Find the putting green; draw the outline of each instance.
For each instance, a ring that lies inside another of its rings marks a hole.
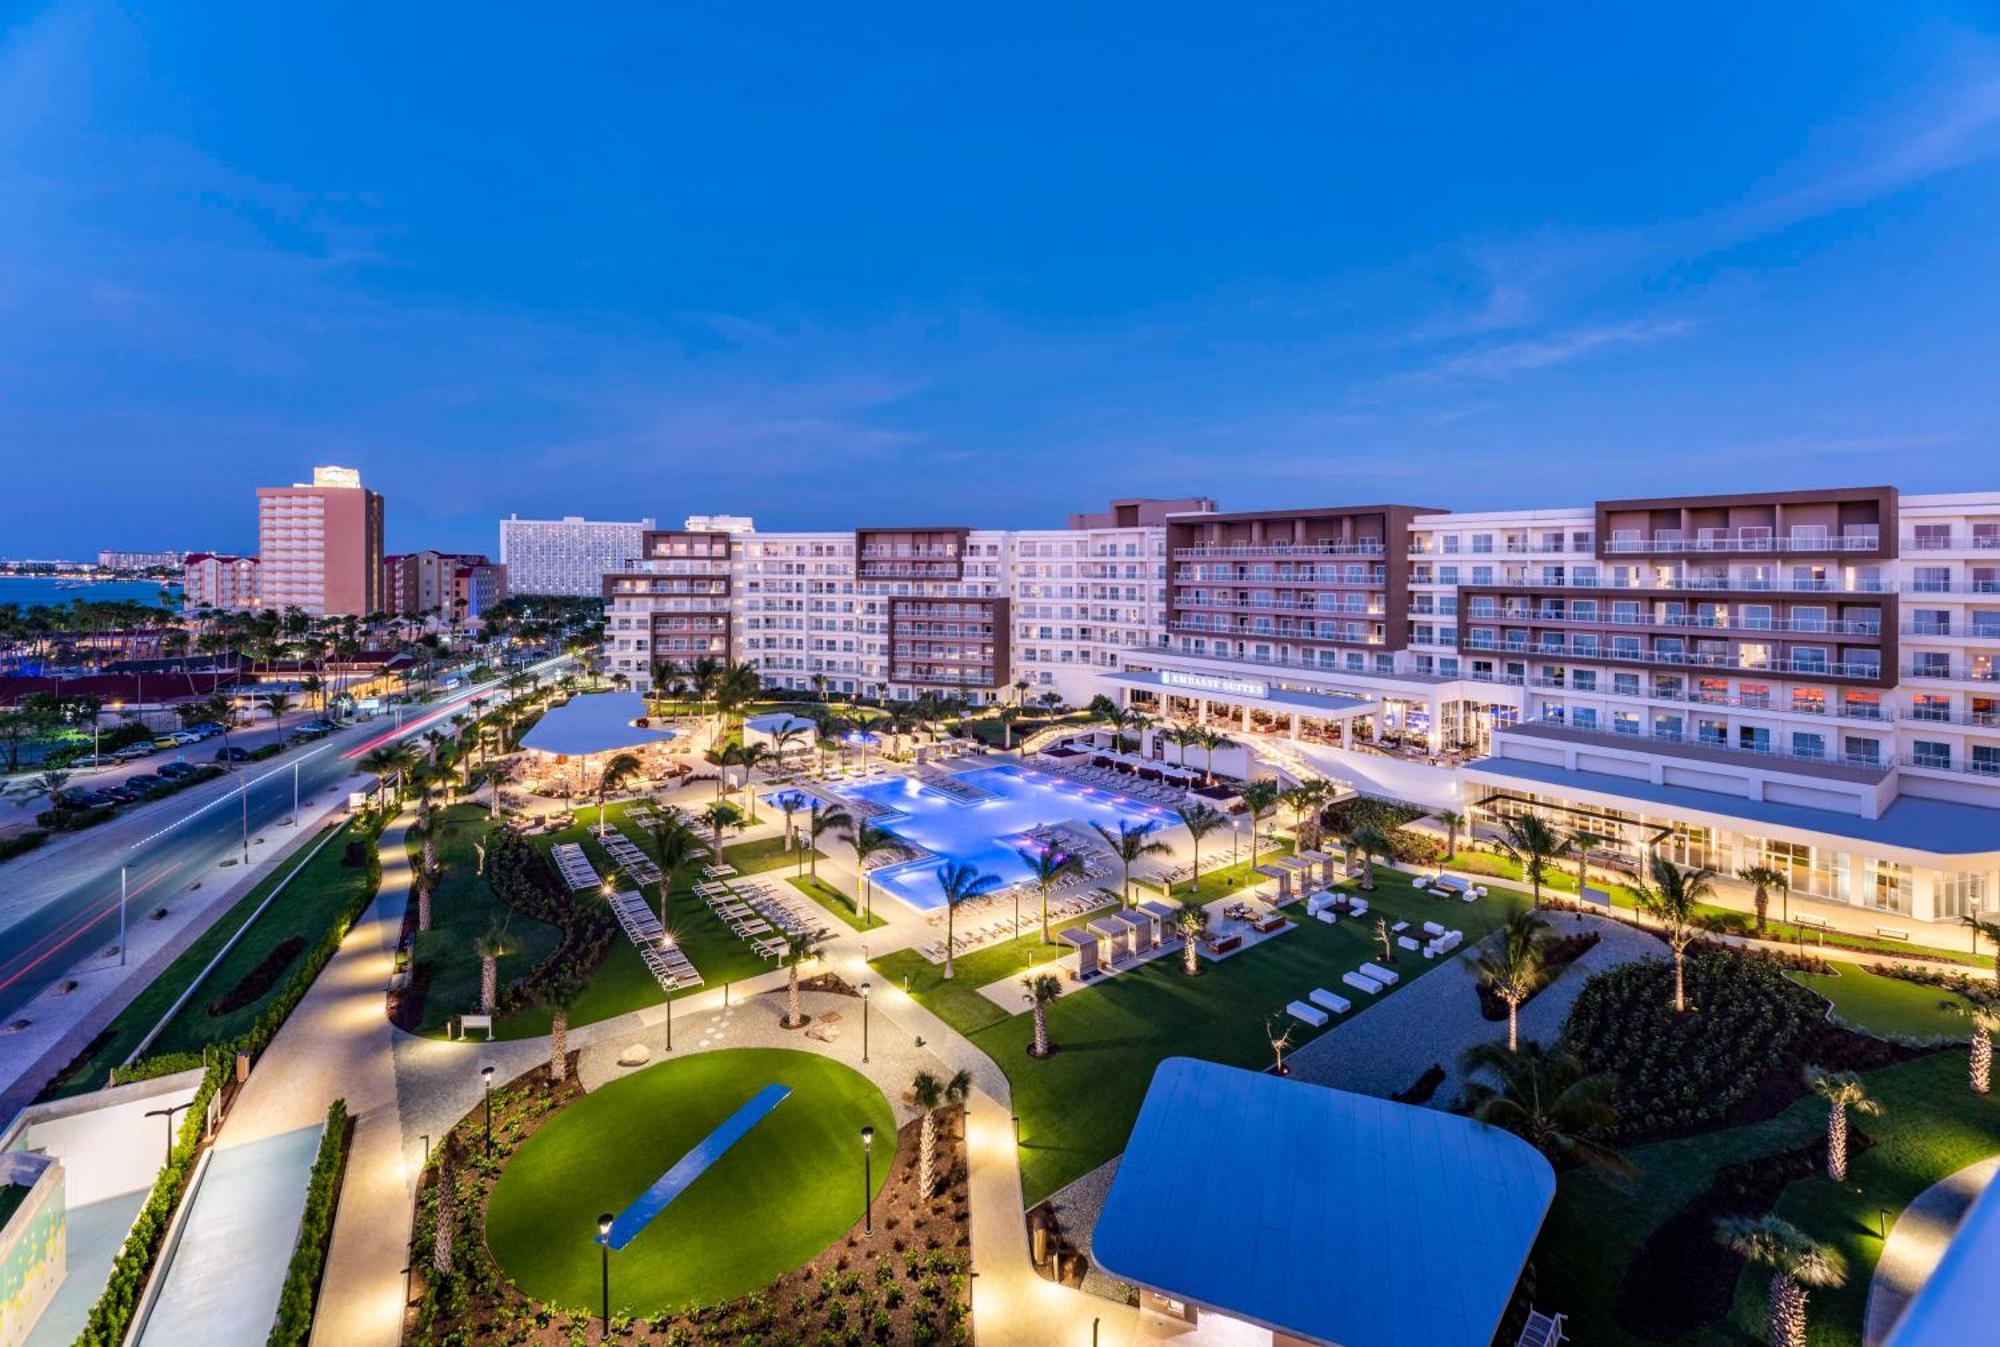
[[[793,1093],[711,1165],[625,1248],[610,1253],[612,1311],[649,1315],[693,1303],[712,1304],[755,1292],[823,1251],[861,1218],[863,1170],[860,1128],[875,1128],[873,1179],[878,1195],[895,1160],[895,1126],[889,1102],[870,1081],[843,1065],[809,1053],[772,1049],[737,1049],[696,1054],[647,1067],[575,1101],[533,1135],[509,1161],[488,1202],[487,1239],[494,1258],[525,1294],[546,1304],[596,1308],[600,1297],[599,1214],[620,1212],[765,1085],[781,1084]]]

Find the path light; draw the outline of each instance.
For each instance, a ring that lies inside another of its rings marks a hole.
[[[484,1102],[484,1127],[486,1152],[490,1155],[492,1151],[491,1108],[491,1096],[492,1084],[495,1068],[490,1064],[481,1068],[480,1074],[483,1082]]]
[[[610,1246],[609,1241],[614,1219],[613,1214],[605,1213],[598,1218],[598,1234],[601,1251],[601,1280],[603,1333],[608,1339],[610,1332],[609,1294],[608,1287],[608,1258]]]
[[[863,1002],[863,1064],[869,1064],[869,998],[872,984],[865,980],[859,984],[858,990]]]
[[[864,1153],[864,1235],[872,1235],[872,1145],[874,1137],[874,1129],[870,1126],[864,1126],[860,1132]]]

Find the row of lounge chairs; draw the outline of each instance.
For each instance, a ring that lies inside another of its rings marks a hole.
[[[551,855],[563,880],[573,892],[600,886],[603,881],[579,843],[556,843],[552,849]]]
[[[960,903],[953,923],[964,922],[968,916],[1002,907],[1011,908],[1017,895],[1024,907],[1032,902],[1039,914],[1040,889],[1033,881],[1026,880]],[[1114,859],[1099,852],[1082,856],[1080,871],[1067,877],[1051,889],[1052,896],[1050,910],[1052,919],[1058,907],[1053,894],[1069,895],[1117,876],[1120,867]],[[1075,907],[1065,902],[1073,914],[1102,906],[1107,899],[1093,893],[1083,907]],[[933,927],[946,925],[946,914],[940,908],[925,919]]]
[[[1377,995],[1400,981],[1400,976],[1393,970],[1372,962],[1366,962],[1354,971],[1342,975],[1344,984],[1371,995]]]
[[[600,842],[613,862],[636,882],[642,884],[656,883],[661,877],[661,870],[642,849],[614,826],[608,825],[599,836]]]
[[[1052,773],[1082,784],[1144,802],[1170,806],[1181,804],[1186,800],[1188,792],[1186,787],[1160,782],[1142,780],[1134,775],[1078,763],[1044,760],[1042,765]]]
[[[1444,898],[1457,898],[1466,904],[1488,896],[1487,886],[1475,885],[1468,880],[1447,874],[1440,874],[1417,878],[1416,885],[1419,889],[1433,896]]]
[[[805,934],[825,939],[834,933],[824,914],[801,899],[793,899],[758,881],[733,886],[711,880],[695,885],[695,893],[705,901],[713,913],[762,958],[779,959],[789,950],[789,936]]]
[[[1039,899],[1037,894],[1033,907],[1025,905],[1017,927],[1011,912],[1001,919],[974,926],[962,927],[955,932],[952,947],[953,954],[961,955],[1039,929],[1041,918]],[[1068,920],[1100,909],[1116,902],[1117,896],[1099,889],[1050,899],[1048,914],[1051,923]],[[932,963],[942,963],[946,952],[945,940],[939,939],[922,946],[919,951]]]
[[[670,992],[703,984],[703,977],[694,964],[678,946],[666,942],[664,930],[657,916],[637,892],[623,891],[610,896],[609,905],[621,927],[632,941],[664,992]]]
[[[1292,1001],[1285,1009],[1292,1018],[1315,1028],[1324,1026],[1332,1015],[1348,1013],[1353,1006],[1350,1000],[1323,988],[1315,988],[1308,993],[1305,1001]]]

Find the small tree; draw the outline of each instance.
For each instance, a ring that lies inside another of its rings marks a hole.
[[[432,1268],[437,1275],[448,1278],[453,1273],[456,1226],[456,1133],[447,1131],[440,1148],[435,1179],[437,1193],[434,1214]]]
[[[1204,803],[1196,802],[1177,807],[1176,812],[1190,834],[1192,845],[1192,876],[1189,893],[1191,897],[1199,899],[1200,868],[1200,844],[1202,839],[1221,825],[1224,820],[1220,812]]]
[[[1589,1075],[1573,1054],[1531,1040],[1511,1052],[1495,1041],[1474,1046],[1461,1056],[1462,1069],[1469,1081],[1463,1093],[1472,1117],[1523,1138],[1557,1166],[1580,1162],[1609,1177],[1624,1177],[1637,1172],[1627,1158],[1600,1140],[1617,1122],[1617,1113],[1608,1100],[1616,1081],[1609,1073]]]
[[[1280,791],[1279,801],[1293,817],[1293,855],[1298,855],[1303,848],[1307,819],[1316,814],[1326,795],[1326,787],[1323,781],[1315,780],[1297,784]]]
[[[1456,857],[1459,832],[1465,822],[1465,818],[1462,813],[1452,810],[1442,810],[1434,816],[1447,827],[1447,843],[1446,860]]]
[[[1546,965],[1541,937],[1547,923],[1532,910],[1523,910],[1512,916],[1501,929],[1499,944],[1473,960],[1480,982],[1508,1007],[1508,1052],[1518,1052],[1518,1008],[1539,984]]]
[[[1867,1095],[1865,1087],[1855,1073],[1829,1071],[1819,1067],[1807,1067],[1805,1074],[1807,1086],[1828,1103],[1828,1177],[1837,1182],[1844,1182],[1847,1172],[1849,1126],[1848,1115],[1850,1110],[1865,1116],[1879,1114],[1883,1107]]]
[[[1183,940],[1183,971],[1186,976],[1198,976],[1201,971],[1199,964],[1197,947],[1207,930],[1210,918],[1207,908],[1198,902],[1188,902],[1181,905],[1175,917],[1175,925]]]
[[[1966,1018],[1970,1022],[1969,1043],[1969,1081],[1973,1093],[1983,1095],[1990,1093],[1993,1053],[1992,1034],[2000,1028],[2000,1003],[1946,1000],[1940,1003],[1942,1009]]]
[[[1789,890],[1789,878],[1786,872],[1775,867],[1759,864],[1739,870],[1737,877],[1752,886],[1756,933],[1762,933],[1766,927],[1769,897],[1772,892],[1784,892]]]
[[[1987,937],[1993,948],[1994,977],[1996,984],[2000,984],[2000,920],[1984,920],[1976,916],[1969,915],[1961,918],[1962,923],[1972,929],[1975,933],[1973,938],[1975,946],[1978,936],[1983,934]]]
[[[1250,861],[1254,869],[1259,854],[1259,820],[1269,814],[1277,804],[1280,796],[1280,789],[1275,781],[1264,779],[1251,782],[1244,786],[1240,795],[1251,823]]]
[[[1287,1025],[1280,1030],[1277,1026],[1283,1021],[1274,1021],[1273,1017],[1267,1015],[1265,1021],[1266,1037],[1274,1052],[1274,1074],[1284,1076],[1289,1073],[1284,1061],[1284,1055],[1292,1041],[1292,1029]]]
[[[1805,1347],[1807,1340],[1807,1287],[1838,1287],[1846,1282],[1846,1265],[1838,1251],[1815,1241],[1779,1217],[1769,1216],[1755,1219],[1740,1217],[1723,1219],[1717,1223],[1717,1240],[1747,1261],[1771,1270],[1767,1332],[1772,1347]]]
[[[1534,907],[1539,909],[1548,864],[1564,848],[1564,839],[1541,815],[1525,813],[1506,817],[1503,822],[1504,830],[1500,845],[1522,865],[1524,877],[1531,883]]]
[[[1048,1035],[1046,1012],[1047,1006],[1061,995],[1061,984],[1059,978],[1052,974],[1044,972],[1027,976],[1020,980],[1025,990],[1024,999],[1031,1005],[1034,1030],[1034,1042],[1029,1052],[1038,1059],[1044,1059],[1051,1055],[1053,1048]]]
[[[722,835],[724,830],[738,826],[741,821],[741,814],[733,805],[718,801],[705,808],[699,816],[699,822],[711,831],[713,856],[720,863],[722,856]]]
[[[1022,851],[1018,853],[1029,866],[1031,879],[1039,891],[1041,915],[1040,919],[1042,944],[1050,943],[1049,918],[1049,897],[1052,890],[1061,883],[1084,872],[1081,857],[1060,851],[1054,845],[1045,845],[1038,851]],[[1014,938],[1019,937],[1019,885],[1015,885]]]
[[[786,933],[786,949],[784,957],[788,970],[788,1008],[784,1023],[785,1028],[797,1028],[805,1023],[801,1002],[800,967],[807,960],[817,955],[823,940],[817,933],[801,930]]]
[[[1636,881],[1634,887],[1640,906],[1658,918],[1672,954],[1674,971],[1674,1008],[1677,1013],[1685,1011],[1684,968],[1686,950],[1700,932],[1697,924],[1699,903],[1713,895],[1713,873],[1704,868],[1682,869],[1664,856],[1655,855],[1652,860],[1650,881]]]
[[[955,911],[962,903],[991,891],[998,881],[995,877],[981,872],[971,865],[948,862],[937,869],[936,876],[947,910],[947,935],[944,980],[952,980],[955,976],[954,960],[955,946]]]
[[[1386,917],[1377,916],[1374,926],[1374,936],[1381,949],[1384,964],[1395,963],[1395,957],[1392,936]]]
[[[1355,828],[1350,838],[1350,845],[1360,855],[1363,867],[1360,888],[1365,891],[1374,891],[1374,869],[1376,856],[1393,856],[1393,841],[1377,828],[1365,824]]]
[[[935,1187],[937,1114],[943,1103],[944,1086],[937,1077],[927,1071],[920,1071],[914,1079],[911,1088],[911,1099],[921,1117],[918,1190],[921,1197],[929,1198]]]
[[[1095,821],[1091,825],[1106,842],[1123,867],[1121,898],[1124,906],[1129,907],[1133,905],[1131,889],[1131,871],[1133,864],[1148,854],[1165,854],[1171,849],[1154,835],[1150,824],[1133,825],[1120,820],[1116,833]]]

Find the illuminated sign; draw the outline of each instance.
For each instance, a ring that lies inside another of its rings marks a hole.
[[[1269,687],[1267,683],[1255,680],[1161,670],[1161,678],[1164,686],[1227,696],[1263,699],[1269,697]]]

